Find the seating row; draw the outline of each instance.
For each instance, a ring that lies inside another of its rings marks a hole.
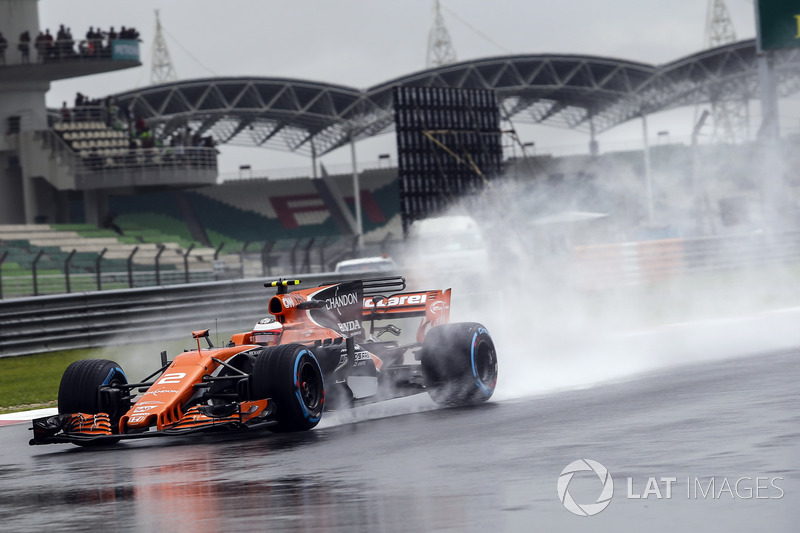
[[[61,135],[65,140],[70,141],[97,139],[126,139],[127,141],[128,136],[127,132],[106,128],[94,130],[71,131],[65,132]]]
[[[103,140],[88,140],[74,141],[72,144],[72,148],[79,151],[82,150],[100,149],[119,148],[128,148],[129,144],[127,140],[123,139],[117,139],[111,140],[105,139]]]
[[[101,121],[73,121],[69,122],[65,121],[66,122],[57,122],[53,125],[53,129],[59,132],[66,131],[94,130],[107,128],[107,125]]]

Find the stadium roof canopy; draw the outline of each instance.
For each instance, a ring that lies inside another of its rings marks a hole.
[[[211,135],[221,144],[256,146],[321,155],[345,144],[393,129],[392,89],[396,86],[425,86],[496,90],[504,119],[600,133],[636,117],[687,105],[721,101],[745,101],[759,97],[756,46],[752,39],[703,51],[661,66],[612,58],[577,55],[519,55],[470,60],[413,73],[363,90],[333,84],[285,78],[244,77],[195,79],[153,86],[114,95],[120,106],[132,106],[134,113],[143,117],[161,139],[169,137],[187,126],[204,135]],[[773,53],[779,96],[786,96],[800,90],[800,49],[794,48]]]

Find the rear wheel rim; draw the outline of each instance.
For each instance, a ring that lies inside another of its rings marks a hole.
[[[487,342],[479,342],[475,359],[475,364],[476,376],[482,383],[488,387],[492,387],[496,377],[496,360],[495,353],[491,345]]]
[[[320,377],[313,365],[309,362],[303,362],[298,371],[298,387],[301,398],[306,408],[310,411],[316,410],[320,403],[321,397],[321,382]]]

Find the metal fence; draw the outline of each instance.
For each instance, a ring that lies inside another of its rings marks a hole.
[[[138,248],[133,248],[123,267],[107,265],[103,252],[99,253],[91,267],[76,268],[72,263],[73,249],[58,265],[59,274],[53,273],[51,269],[42,274],[39,263],[49,255],[41,250],[28,263],[19,266],[26,269],[10,275],[0,270],[0,299],[99,290],[107,290],[239,279],[262,276],[266,277],[332,272],[338,261],[355,257],[388,254],[401,244],[389,234],[383,241],[366,244],[358,250],[356,237],[325,237],[279,240],[260,242],[246,242],[236,251],[226,250],[224,242],[217,247],[214,255],[201,263],[197,262],[191,246],[183,252],[181,263],[164,263],[159,252],[153,258],[153,263],[149,266],[133,262]],[[9,254],[0,241],[0,266]],[[227,252],[226,258],[220,254]]]

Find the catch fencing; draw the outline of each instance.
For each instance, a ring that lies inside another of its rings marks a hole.
[[[90,267],[76,268],[72,260],[75,249],[56,265],[60,273],[43,273],[36,265],[50,256],[43,252],[21,266],[29,270],[9,274],[0,269],[0,299],[88,291],[112,289],[129,289],[154,286],[279,276],[331,272],[338,261],[360,256],[382,255],[398,248],[402,241],[392,240],[392,235],[388,234],[381,242],[366,243],[360,252],[355,237],[332,237],[273,240],[262,242],[245,242],[239,251],[229,251],[223,243],[217,247],[213,256],[200,263],[191,260],[196,260],[192,245],[183,253],[180,263],[159,262],[160,252],[156,255],[150,268],[133,261],[138,247],[134,248],[121,269],[116,265],[107,266],[102,251]],[[0,240],[0,265],[7,259],[8,251]],[[223,249],[227,255],[219,255]]]

